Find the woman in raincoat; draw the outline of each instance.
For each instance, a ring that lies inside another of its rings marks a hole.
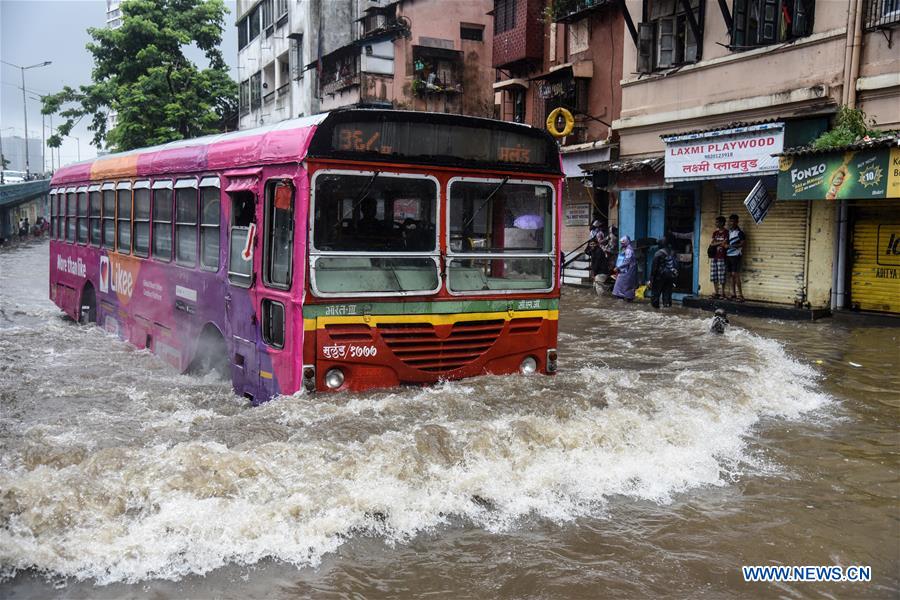
[[[620,242],[620,251],[617,258],[616,267],[618,274],[613,291],[613,296],[621,298],[629,302],[634,299],[638,280],[637,265],[634,251],[632,247],[630,238],[626,235],[621,237]]]

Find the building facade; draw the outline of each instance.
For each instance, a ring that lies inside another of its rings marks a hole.
[[[2,155],[8,162],[6,170],[25,172],[26,162],[25,158],[26,152],[26,145],[24,137],[16,135],[10,136],[3,136],[0,145],[2,149]],[[43,164],[43,143],[41,139],[37,138],[29,138],[27,143],[28,155],[28,162],[31,173],[42,173],[47,169]]]
[[[384,3],[370,0],[265,0],[254,2],[238,1],[238,20],[241,129],[342,107],[382,107],[490,116],[493,110],[491,56],[491,39],[483,33],[490,27],[492,0],[462,0],[453,3],[451,11],[441,0],[405,0]]]
[[[484,116],[492,116],[493,110],[491,51],[490,25],[492,0],[459,0],[450,4],[437,0],[402,0],[384,3],[369,1],[352,2],[347,17],[357,28],[341,40],[327,39],[316,66],[320,74],[318,97],[323,111],[348,106],[378,107]]]
[[[315,56],[324,23],[340,23],[340,8],[346,2],[339,0],[237,0],[236,21],[238,41],[239,105],[239,128],[243,129],[320,112],[314,92],[317,84],[316,71],[305,69],[310,56]]]
[[[620,231],[636,238],[657,238],[667,233],[680,233],[676,246],[683,269],[677,290],[688,295],[711,296],[707,249],[717,215],[738,214],[748,239],[744,252],[743,292],[746,299],[809,308],[840,308],[852,306],[852,291],[843,299],[837,295],[853,267],[846,251],[848,214],[857,200],[783,198],[777,193],[780,164],[777,155],[793,148],[804,147],[830,127],[838,106],[862,109],[879,129],[896,129],[900,123],[900,64],[891,39],[900,19],[894,4],[880,0],[774,2],[770,0],[626,0],[627,19],[636,24],[623,47],[622,114],[612,123],[619,142],[619,158],[604,167],[618,201]],[[745,202],[756,187],[757,199],[773,200],[757,225]],[[899,200],[883,197],[876,213],[889,222],[900,220]]]
[[[494,0],[493,64],[497,73],[494,89],[497,117],[544,128],[550,112],[559,107],[571,110],[575,119],[573,132],[560,140],[565,178],[563,193],[562,249],[568,253],[582,247],[587,238],[589,226],[594,220],[615,223],[617,218],[603,175],[594,178],[590,165],[608,163],[618,147],[610,124],[620,116],[622,105],[620,82],[622,75],[622,52],[625,25],[622,13],[615,3],[579,0]]]

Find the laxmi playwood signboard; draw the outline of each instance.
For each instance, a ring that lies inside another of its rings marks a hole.
[[[778,169],[778,158],[771,155],[782,152],[784,141],[784,123],[769,123],[700,133],[663,137],[666,144],[665,165],[665,179],[669,182],[755,176],[777,173]]]

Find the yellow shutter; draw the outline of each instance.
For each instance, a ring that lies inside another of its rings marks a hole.
[[[808,202],[800,201],[775,201],[762,224],[756,225],[743,203],[751,189],[739,192],[721,192],[720,213],[727,218],[731,214],[737,214],[740,219],[740,224],[747,237],[743,253],[743,270],[742,283],[744,297],[750,300],[792,304],[804,296],[806,249],[809,213]]]
[[[850,301],[853,306],[863,310],[900,313],[900,242],[900,201],[892,200],[886,200],[878,202],[869,202],[854,209],[853,215],[854,221],[850,251],[851,266]]]

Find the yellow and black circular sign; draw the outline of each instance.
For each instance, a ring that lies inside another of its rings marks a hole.
[[[574,117],[570,111],[560,107],[553,110],[548,116],[546,122],[546,128],[551,135],[557,138],[562,138],[572,133],[574,126]],[[561,118],[563,121],[563,127],[559,130],[557,122]]]

